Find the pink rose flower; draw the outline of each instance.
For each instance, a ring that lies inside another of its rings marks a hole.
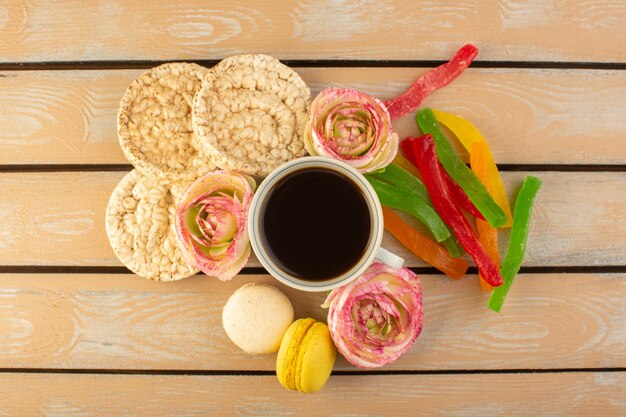
[[[382,263],[375,262],[356,280],[330,293],[322,307],[329,308],[327,321],[331,335],[338,349],[349,362],[360,368],[370,368],[379,367],[394,361],[411,347],[421,331],[423,322],[422,299],[420,281],[416,274],[406,268],[396,270]]]
[[[247,229],[247,221],[248,211],[255,187],[254,178],[232,171],[216,170],[207,174],[190,185],[179,200],[175,221],[177,239],[187,262],[196,267],[209,276],[214,276],[223,281],[230,280],[244,267],[250,255],[251,251]]]

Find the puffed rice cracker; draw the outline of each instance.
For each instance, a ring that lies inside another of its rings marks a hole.
[[[143,175],[137,170],[133,170],[124,177],[113,191],[106,210],[106,231],[111,245],[115,254],[125,266],[141,277],[161,281],[171,281],[183,279],[196,274],[198,270],[188,266],[177,244],[174,230],[175,198],[168,188]]]
[[[168,63],[146,71],[131,83],[121,101],[117,119],[119,141],[125,155],[136,168],[145,175],[166,185],[182,182],[189,183],[215,168],[208,157],[200,150],[192,128],[191,113],[193,98],[208,70],[201,66],[190,63]]]
[[[239,55],[225,59],[212,68],[203,81],[193,103],[192,116],[193,128],[203,150],[219,168],[236,170],[250,175],[264,177],[281,164],[306,154],[302,134],[307,121],[310,102],[310,90],[297,73],[274,58],[264,55]]]

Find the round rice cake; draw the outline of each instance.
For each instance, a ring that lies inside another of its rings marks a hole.
[[[111,245],[115,254],[126,267],[141,277],[161,281],[175,281],[194,275],[199,271],[188,266],[177,244],[174,226],[175,208],[175,197],[168,188],[143,175],[136,169],[126,175],[114,189],[106,210],[106,231]]]
[[[282,164],[306,154],[302,135],[308,116],[311,95],[309,89],[297,73],[276,59],[265,55],[238,55],[223,60],[211,69],[203,81],[193,103],[192,114],[193,128],[203,150],[219,168],[235,170],[250,175],[263,177]]]
[[[143,174],[166,185],[181,182],[190,182],[216,168],[201,150],[193,131],[191,120],[191,110],[194,96],[209,69],[190,63],[168,63],[146,71],[131,83],[121,101],[117,120],[119,141],[126,157]]]

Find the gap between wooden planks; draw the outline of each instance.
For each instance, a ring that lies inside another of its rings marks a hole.
[[[0,265],[121,266],[111,249],[105,231],[105,209],[112,191],[126,172],[63,172],[39,173],[0,173]],[[626,210],[626,178],[622,172],[541,172],[536,174],[543,182],[533,213],[525,266],[587,266],[626,265],[626,224],[623,220]],[[384,238],[383,245],[406,259],[409,266],[425,266],[389,235]],[[503,178],[511,201],[527,172],[503,172]],[[507,232],[503,232],[500,239],[501,253],[506,253]],[[257,259],[252,259],[249,266],[259,266]]]
[[[608,417],[621,415],[626,406],[626,373],[597,373],[501,375],[477,375],[470,378],[463,375],[435,375],[333,376],[322,391],[309,395],[285,391],[272,376],[166,376],[114,375],[0,374],[0,383],[5,389],[0,404],[3,415],[38,416],[44,415],[71,417],[89,415],[125,416],[182,415],[222,416],[237,415],[274,416],[331,415],[371,417],[385,415],[413,417],[417,415],[440,416],[458,415],[479,417],[500,416]]]
[[[296,291],[281,284],[268,275],[239,276],[227,283],[200,275],[177,283],[158,283],[144,280],[129,274],[0,274],[0,368],[139,370],[177,370],[274,371],[275,355],[247,355],[230,343],[221,326],[221,309],[235,289],[247,282],[261,282],[276,285],[292,300],[297,318],[311,316],[324,321],[326,313],[321,307],[325,294]],[[618,368],[626,368],[626,352],[623,348],[626,332],[626,274],[522,274],[517,278],[501,315],[487,309],[488,294],[481,292],[475,275],[457,282],[439,275],[421,275],[425,315],[423,333],[409,352],[381,370],[464,370]],[[358,370],[339,357],[335,370]]]
[[[173,0],[152,2],[149,7],[141,3],[115,1],[104,4],[88,4],[75,0],[69,0],[47,9],[32,1],[10,2],[5,8],[0,34],[0,58],[8,62],[164,59],[214,59],[238,53],[267,53],[283,59],[396,59],[411,60],[446,59],[465,42],[474,42],[481,48],[481,60],[626,62],[626,38],[622,35],[626,22],[626,4],[617,0],[606,0],[599,5],[593,1],[532,2],[521,5],[511,0],[444,3],[439,2],[383,0],[362,2],[310,1],[281,2],[278,8],[273,0],[235,2],[223,0],[210,2]]]
[[[469,69],[449,86],[434,93],[424,102],[424,106],[430,106],[462,115],[474,123],[488,139],[498,164],[626,164],[626,148],[623,144],[623,133],[626,129],[626,85],[623,71],[510,69]],[[117,141],[116,116],[120,100],[129,84],[143,70],[100,70],[96,71],[13,71],[2,73],[0,79],[0,164],[128,164]],[[418,77],[428,70],[424,68],[296,68],[311,88],[314,96],[321,89],[330,85],[352,87],[384,99],[400,94]],[[412,114],[393,122],[401,138],[419,133]]]

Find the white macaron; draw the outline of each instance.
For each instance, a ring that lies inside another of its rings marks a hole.
[[[279,348],[284,334],[294,320],[294,312],[291,303],[284,293],[271,285],[250,283],[239,288],[229,297],[222,311],[222,322],[224,330],[233,343],[246,352],[252,354],[266,354],[276,352]]]

